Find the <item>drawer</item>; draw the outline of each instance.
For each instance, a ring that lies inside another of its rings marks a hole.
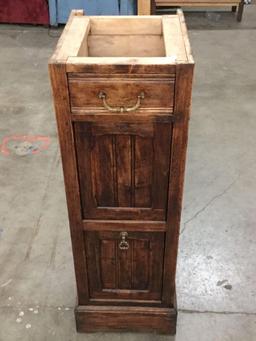
[[[164,243],[165,232],[164,232],[102,231],[87,231],[85,234],[85,242],[87,262],[90,296],[91,300],[136,300],[161,301]]]
[[[94,78],[80,77],[78,74],[69,76],[69,87],[71,111],[79,110],[83,109],[86,110],[90,109],[95,110],[105,110],[109,112],[113,109],[113,112],[118,111],[122,107],[124,112],[128,109],[129,112],[147,109],[153,109],[164,108],[173,111],[174,91],[174,77],[152,78],[129,78]],[[101,94],[104,94],[105,99]]]

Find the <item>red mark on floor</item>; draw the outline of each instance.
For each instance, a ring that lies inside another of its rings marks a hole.
[[[7,136],[3,138],[2,144],[0,146],[0,152],[4,155],[8,156],[9,155],[14,151],[17,155],[37,154],[44,150],[48,149],[50,144],[50,138],[46,136],[37,135],[33,136],[27,135],[10,135],[12,136]],[[15,151],[19,149],[20,148],[24,148],[23,153],[19,153]],[[15,144],[14,146],[12,145]]]

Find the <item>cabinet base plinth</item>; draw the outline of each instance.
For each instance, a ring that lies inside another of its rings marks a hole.
[[[175,334],[176,328],[177,312],[175,308],[148,307],[122,306],[78,306],[75,310],[76,324],[78,332],[85,333],[101,331],[123,331],[146,332],[157,332],[163,334]]]

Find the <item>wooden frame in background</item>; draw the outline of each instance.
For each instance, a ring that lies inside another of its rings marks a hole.
[[[244,0],[138,0],[138,15],[146,15],[155,14],[156,8],[166,7],[170,6],[171,7],[196,7],[194,8],[203,7],[224,7],[231,6],[232,13],[237,11],[237,21],[241,23],[243,13],[244,5]]]

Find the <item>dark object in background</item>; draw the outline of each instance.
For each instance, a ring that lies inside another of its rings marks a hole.
[[[36,24],[49,25],[49,19],[48,2],[45,0],[0,0],[0,22],[3,23],[15,24],[13,23],[22,24]]]

